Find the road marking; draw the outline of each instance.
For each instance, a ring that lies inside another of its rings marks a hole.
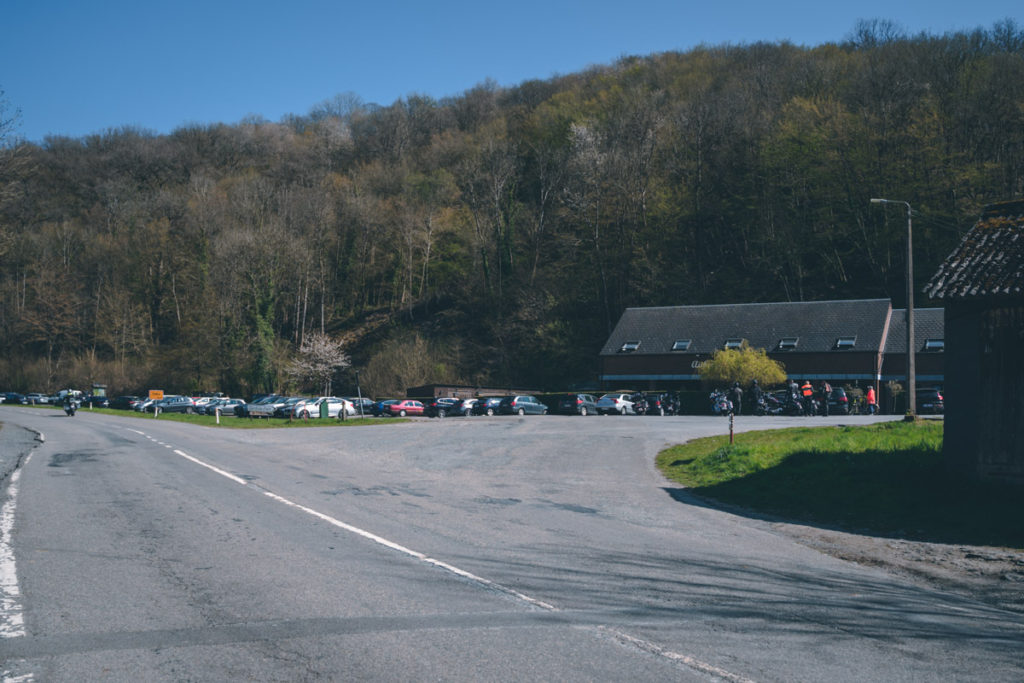
[[[238,484],[261,493],[270,499],[295,509],[392,550],[441,569],[492,590],[506,594],[534,607],[552,612],[560,612],[559,608],[547,602],[534,598],[515,590],[384,538],[371,532],[346,523],[331,516],[290,500],[175,448],[174,453]],[[737,675],[688,655],[668,650],[652,642],[629,635],[615,628],[598,626],[598,631],[606,634],[620,643],[669,660],[697,671],[735,683],[755,683],[750,679]],[[129,430],[144,436],[151,437],[135,430]]]
[[[16,563],[13,548],[13,530],[15,518],[15,510],[22,468],[31,458],[31,452],[25,459],[24,463],[10,475],[8,487],[8,498],[0,510],[0,638],[8,638],[21,637],[25,635],[24,617],[21,604],[21,597],[17,577]]]

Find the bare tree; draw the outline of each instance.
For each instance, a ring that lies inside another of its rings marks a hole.
[[[325,334],[311,333],[305,337],[296,358],[290,363],[286,370],[287,374],[301,384],[310,384],[323,389],[322,394],[329,395],[332,380],[337,370],[349,367],[351,363],[350,357],[344,350],[345,342],[336,340]]]

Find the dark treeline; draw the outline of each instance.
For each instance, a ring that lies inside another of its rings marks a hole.
[[[186,126],[164,136],[126,128],[80,139],[49,138],[42,144],[5,144],[0,167],[0,376],[3,389],[50,389],[101,381],[117,392],[155,387],[178,391],[220,389],[235,395],[286,387],[283,369],[307,334],[323,331],[347,342],[365,389],[382,394],[422,380],[556,388],[593,378],[598,349],[626,306],[889,297],[903,303],[905,211],[868,204],[871,196],[909,201],[914,207],[915,272],[921,285],[988,204],[1024,194],[1024,33],[1010,21],[967,34],[904,36],[884,22],[862,22],[845,43],[806,48],[783,43],[712,47],[621,60],[612,66],[506,89],[487,83],[442,102],[414,95],[383,108],[344,95],[278,123],[254,120],[234,125]]]

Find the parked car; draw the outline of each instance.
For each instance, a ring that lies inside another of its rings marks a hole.
[[[536,397],[528,395],[506,396],[500,401],[497,413],[510,415],[515,414],[522,416],[527,414],[540,415],[545,415],[549,412],[547,406],[539,401]]]
[[[116,397],[110,400],[108,407],[113,409],[124,410],[130,410],[132,406],[132,403],[140,399],[136,396],[127,395]]]
[[[584,416],[597,413],[597,400],[593,395],[573,393],[561,396],[557,402],[557,412],[561,414],[576,415]]]
[[[273,417],[276,410],[285,403],[288,397],[277,395],[270,395],[252,403],[248,404],[248,416],[252,418],[268,418]]]
[[[221,416],[237,416],[239,407],[245,405],[245,400],[238,398],[218,398],[198,407],[198,412],[208,415],[215,415],[219,409]]]
[[[83,407],[104,408],[109,407],[109,399],[105,396],[85,395],[80,398],[80,405]]]
[[[484,415],[491,416],[496,414],[499,405],[503,397],[482,397],[477,399],[472,409],[472,415]]]
[[[354,406],[354,416],[368,416],[372,415],[372,409],[374,401],[365,397],[345,397],[345,400],[349,401]]]
[[[4,403],[9,404],[27,404],[27,400],[25,396],[19,393],[15,392],[8,392],[4,394]]]
[[[147,408],[153,404],[154,400],[147,397],[141,397],[138,401],[133,402],[131,409],[137,412],[145,412]]]
[[[940,391],[935,388],[921,388],[916,390],[916,407],[919,414],[944,414],[944,399]]]
[[[300,419],[316,419],[321,417],[321,405],[327,404],[327,418],[339,418],[343,410],[347,416],[354,416],[358,414],[353,403],[347,399],[332,397],[320,397],[315,399],[310,399],[293,405],[293,417]]]
[[[604,395],[598,400],[596,405],[598,413],[602,415],[615,414],[623,415],[630,414],[636,414],[633,407],[632,392],[624,392],[622,393],[609,393]]]
[[[471,416],[473,407],[476,403],[478,399],[469,398],[457,400],[451,407],[448,413],[451,416]]]
[[[195,404],[191,397],[176,395],[169,395],[158,401],[153,402],[145,408],[145,412],[154,412],[157,408],[162,413],[180,413],[193,414],[195,411]]]
[[[400,401],[397,399],[379,399],[381,400],[374,401],[371,407],[371,414],[378,417],[390,415],[389,406]]]
[[[27,403],[32,405],[41,404],[50,404],[50,397],[38,392],[31,392],[33,393],[26,394],[25,397]]]
[[[849,400],[844,388],[834,387],[827,398],[829,415],[849,415],[850,409]]]
[[[313,399],[306,397],[286,397],[280,404],[276,404],[273,413],[273,417],[280,418],[287,418],[292,416],[294,407],[299,404],[301,404]]]
[[[424,411],[424,405],[421,401],[407,399],[398,401],[388,405],[389,413],[393,416],[399,416],[404,417],[408,415],[423,415]]]
[[[458,399],[447,397],[439,397],[425,402],[424,415],[431,417],[445,417],[450,413],[452,408]]]

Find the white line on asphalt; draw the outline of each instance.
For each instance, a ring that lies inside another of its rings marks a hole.
[[[332,525],[360,536],[380,545],[441,569],[488,588],[511,596],[534,607],[550,611],[560,611],[554,605],[535,598],[414,550],[290,500],[175,448],[174,453],[190,461],[245,487],[254,489],[271,499],[315,517]],[[754,683],[750,680],[719,668],[690,656],[667,650],[652,642],[629,635],[608,626],[599,629],[622,643],[656,655],[698,671],[736,683]]]
[[[13,532],[16,502],[19,488],[19,481],[22,470],[20,466],[10,476],[8,488],[8,498],[0,510],[0,639],[25,636],[24,618],[22,610],[13,545]],[[22,465],[27,464],[31,457],[30,453]]]

